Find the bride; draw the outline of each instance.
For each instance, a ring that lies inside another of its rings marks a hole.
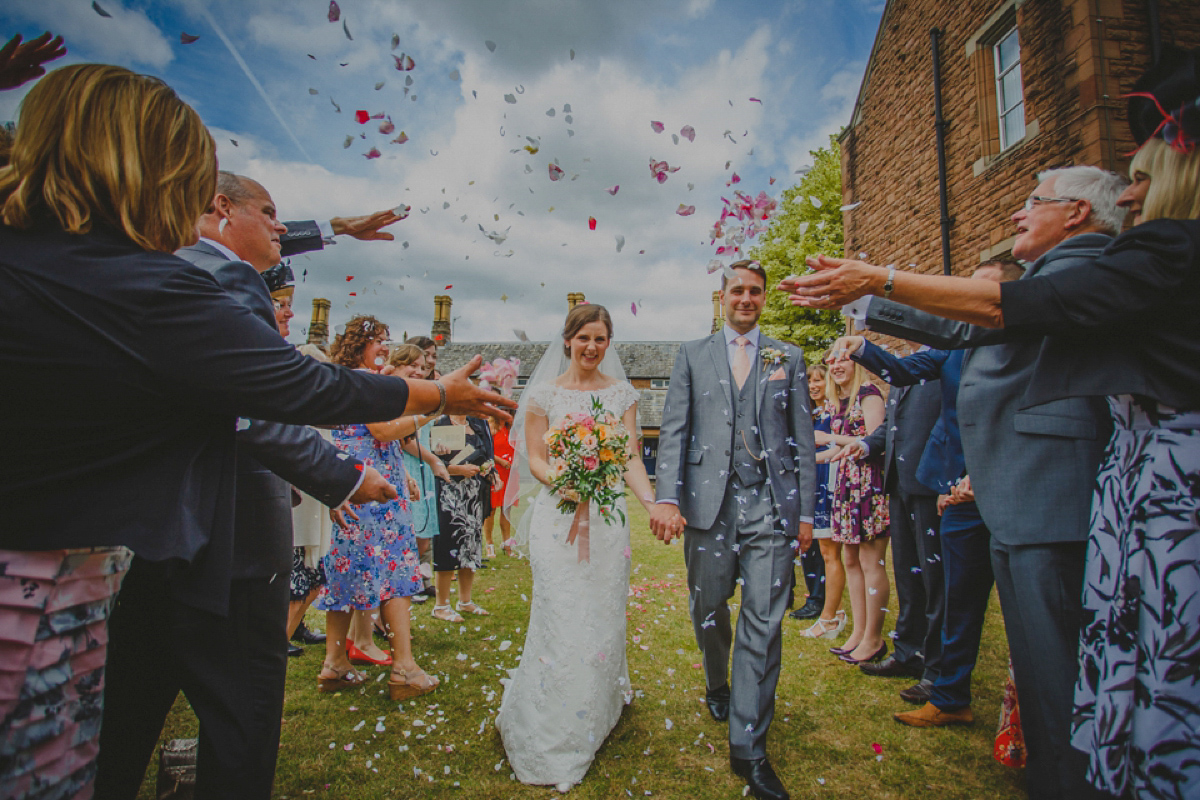
[[[528,630],[520,664],[507,683],[496,724],[516,777],[525,784],[554,785],[563,792],[583,779],[597,751],[632,698],[626,659],[626,607],[631,556],[629,522],[605,521],[593,503],[588,536],[567,544],[573,516],[557,511],[558,498],[549,487],[545,431],[569,412],[592,413],[592,398],[598,398],[606,410],[621,418],[630,435],[625,481],[648,510],[653,503],[653,493],[640,454],[637,402],[639,394],[626,380],[615,349],[611,349],[612,321],[604,306],[583,303],[570,311],[564,325],[562,350],[551,344],[523,393],[513,431],[523,472],[542,484],[518,527],[518,549],[526,540],[534,581]],[[511,505],[516,493],[510,489],[504,505]],[[624,515],[625,501],[617,506]]]

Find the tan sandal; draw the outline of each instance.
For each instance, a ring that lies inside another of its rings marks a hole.
[[[334,678],[318,676],[318,691],[322,693],[330,693],[360,686],[366,682],[367,676],[352,667],[340,670],[323,662],[322,669],[336,673]]]
[[[420,696],[432,692],[439,684],[438,679],[425,673],[422,669],[418,668],[410,673],[402,669],[393,669],[392,676],[388,683],[389,694],[392,701],[400,701]],[[399,681],[395,680],[397,673],[403,680]]]
[[[490,616],[490,613],[474,602],[473,601],[468,603],[457,602],[455,608],[459,612],[480,616]]]
[[[457,623],[463,621],[463,617],[454,611],[449,604],[443,605],[437,605],[435,604],[431,611],[431,616],[439,620],[450,623]]]

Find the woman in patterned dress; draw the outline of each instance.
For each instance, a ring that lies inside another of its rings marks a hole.
[[[401,492],[392,502],[361,505],[335,525],[331,547],[323,562],[327,580],[314,607],[327,611],[326,659],[318,677],[318,691],[327,692],[360,685],[366,677],[351,666],[348,651],[351,611],[379,608],[391,646],[392,673],[388,688],[393,701],[431,692],[439,682],[417,666],[412,654],[410,628],[410,597],[422,590],[417,549],[405,488],[407,480],[397,441],[415,430],[412,418],[407,416],[391,422],[342,426],[333,430],[335,444],[367,465],[374,467]],[[371,316],[353,317],[334,347],[333,362],[366,370],[381,367],[388,328]]]
[[[890,587],[884,564],[889,532],[888,500],[883,488],[882,468],[883,454],[879,452],[859,461],[846,460],[839,463],[832,499],[832,541],[841,545],[851,608],[852,634],[841,647],[831,648],[831,652],[849,663],[881,660],[888,652],[882,633]],[[833,414],[828,442],[842,447],[865,436],[884,422],[885,408],[881,393],[867,378],[864,370],[857,362],[837,361],[830,365],[826,392]]]

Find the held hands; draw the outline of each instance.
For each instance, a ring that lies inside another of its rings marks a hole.
[[[808,522],[800,522],[798,528],[798,533],[796,538],[798,550],[797,555],[805,554],[813,542],[813,524]]]
[[[406,218],[412,208],[403,205],[393,209],[389,209],[362,216],[348,217],[334,217],[329,221],[335,235],[347,235],[363,241],[381,240],[394,241],[394,235],[381,229]]]
[[[853,460],[860,460],[867,456],[867,448],[861,441],[856,439],[846,445],[829,459],[831,463],[835,462]]]
[[[790,305],[826,309],[836,309],[866,295],[880,293],[887,276],[887,270],[861,261],[819,255],[806,259],[806,263],[814,272],[799,276],[790,276],[781,281],[776,289],[789,293]]]
[[[685,519],[680,513],[677,505],[669,503],[656,503],[650,510],[650,524],[651,530],[657,538],[665,544],[669,544],[673,538],[682,534],[683,530],[687,523]]]
[[[957,504],[975,501],[975,495],[972,489],[969,475],[964,477],[952,488],[950,504]]]

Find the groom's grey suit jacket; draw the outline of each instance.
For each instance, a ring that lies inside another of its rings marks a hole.
[[[689,528],[707,530],[715,524],[733,468],[732,459],[735,430],[733,410],[733,381],[723,331],[708,337],[684,343],[677,354],[663,410],[656,470],[656,499],[677,501]],[[785,534],[796,535],[800,517],[813,518],[815,507],[815,449],[804,358],[800,348],[760,335],[758,356],[768,347],[785,353],[788,359],[780,365],[762,363],[755,389],[760,435],[775,505]],[[771,379],[780,370],[784,376]]]
[[[875,297],[870,303],[866,322],[872,330],[917,341],[941,349],[973,348],[965,355],[956,403],[963,450],[979,510],[993,536],[1004,545],[1023,545],[1086,541],[1092,495],[1101,457],[1112,425],[1103,397],[1069,397],[1031,406],[1025,399],[1032,378],[1041,365],[1048,340],[1038,336],[1015,337],[1004,332],[955,322]],[[1021,280],[1093,262],[1112,238],[1102,234],[1081,234],[1065,240],[1036,261]]]

